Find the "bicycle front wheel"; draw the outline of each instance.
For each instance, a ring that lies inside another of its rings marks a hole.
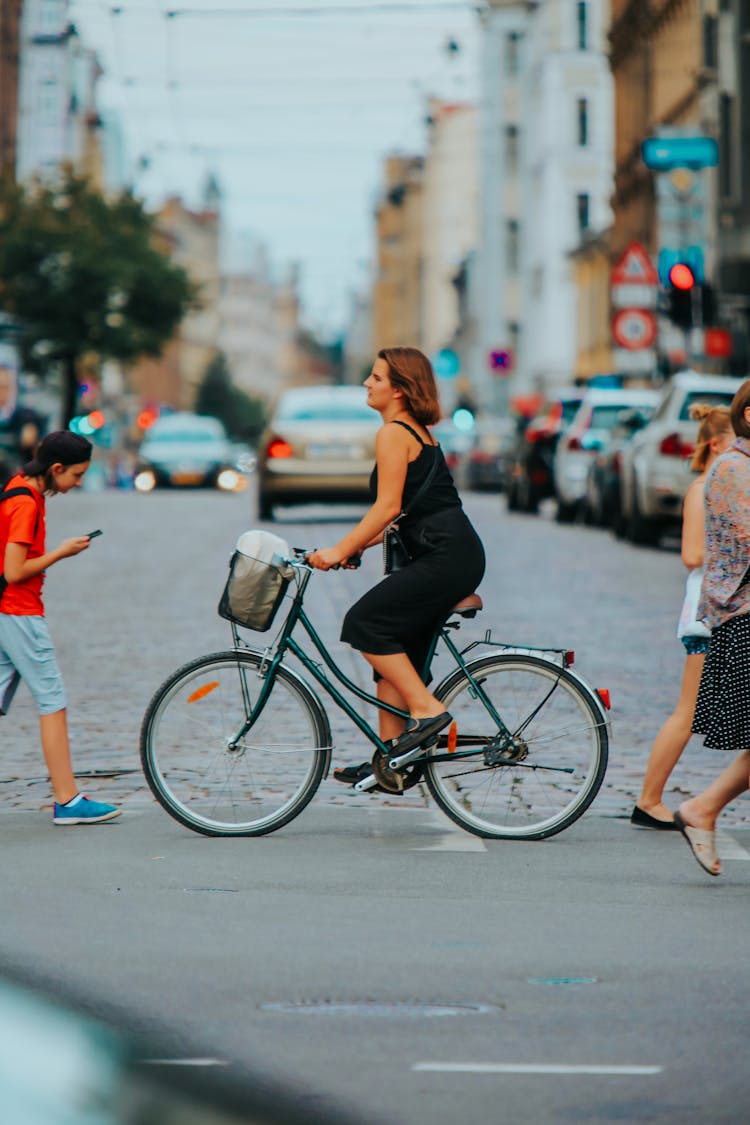
[[[452,713],[457,725],[458,744],[455,758],[439,742],[426,761],[426,780],[435,801],[450,818],[473,834],[488,838],[542,839],[559,832],[575,821],[590,806],[602,783],[607,765],[608,739],[606,719],[589,690],[567,670],[537,657],[509,654],[486,656],[467,666],[513,738],[504,751],[497,725],[481,697],[461,670],[450,675],[434,692]]]
[[[202,657],[178,669],[157,691],[145,714],[141,731],[141,762],[148,784],[159,803],[178,821],[194,831],[213,836],[252,836],[266,834],[286,824],[308,804],[329,768],[331,753],[330,726],[320,703],[301,678],[281,665],[276,671],[270,695],[252,727],[235,743],[254,707],[265,681],[259,677],[262,657],[252,652],[227,651]]]

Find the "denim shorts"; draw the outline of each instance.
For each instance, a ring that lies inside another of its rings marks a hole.
[[[707,654],[710,642],[710,637],[705,637],[694,635],[690,635],[680,638],[687,654],[692,655]]]
[[[62,678],[57,663],[54,650],[45,619],[41,616],[17,616],[0,613],[0,715],[7,713],[20,681],[24,682],[33,696],[40,714],[44,715],[56,713],[67,706]]]

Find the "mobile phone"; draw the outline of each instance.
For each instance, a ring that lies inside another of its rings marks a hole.
[[[101,529],[99,529],[86,533],[87,537],[91,539],[92,538],[102,535],[103,533]]]

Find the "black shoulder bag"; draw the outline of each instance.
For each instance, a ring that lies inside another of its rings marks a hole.
[[[397,518],[386,527],[383,534],[383,551],[384,573],[389,574],[403,568],[411,562],[412,558],[405,545],[399,531],[399,524],[422,496],[432,482],[437,468],[438,460],[437,452],[438,446],[432,446],[435,451],[433,458],[433,463],[427,476],[407,508],[403,509]]]
[[[0,503],[13,497],[21,495],[27,495],[33,498],[34,494],[31,489],[24,487],[17,487],[6,491],[0,492]],[[0,601],[8,584],[4,575],[0,572]],[[37,514],[34,533],[35,538],[38,528],[39,514],[37,510]]]

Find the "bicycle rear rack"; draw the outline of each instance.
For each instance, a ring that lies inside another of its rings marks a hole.
[[[504,642],[493,640],[491,629],[487,629],[482,640],[472,641],[461,650],[462,656],[479,646],[485,646],[499,649],[503,654],[514,655],[526,655],[535,656],[565,668],[570,667],[575,661],[575,652],[569,649],[557,648],[526,646],[511,644]]]

